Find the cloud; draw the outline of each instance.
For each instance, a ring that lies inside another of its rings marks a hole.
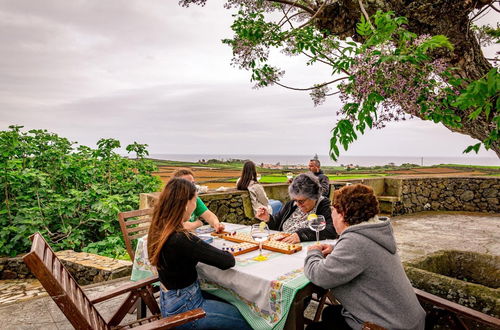
[[[222,2],[209,1],[206,7],[181,8],[176,1],[131,0],[79,1],[48,0],[44,1],[13,0],[0,2],[0,27],[4,33],[0,34],[0,127],[5,130],[9,124],[20,124],[30,128],[45,128],[79,143],[92,146],[101,137],[113,137],[121,140],[123,146],[134,141],[149,144],[151,153],[328,154],[330,131],[336,120],[335,113],[340,105],[339,99],[331,98],[322,107],[314,108],[308,94],[272,87],[254,90],[247,73],[230,66],[231,49],[220,41],[231,36],[231,12],[222,8]],[[346,155],[441,155],[460,156],[462,151],[472,140],[430,123],[415,120],[405,123],[391,124],[387,129],[370,131],[351,146]],[[315,82],[329,80],[330,69],[319,64],[311,67],[301,61],[278,54],[275,61],[287,71],[285,83],[304,88]],[[481,155],[496,157],[492,152]]]

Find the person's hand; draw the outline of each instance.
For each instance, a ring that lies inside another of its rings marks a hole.
[[[321,252],[322,252],[322,245],[314,244],[308,247],[308,251],[317,250]]]
[[[219,233],[223,232],[225,228],[225,227],[222,223],[218,222],[215,222],[213,226],[216,232]]]
[[[312,250],[317,250],[321,252],[325,257],[333,251],[333,246],[329,244],[313,244],[315,245],[311,245],[308,249],[309,251]]]
[[[321,247],[322,245],[322,249],[321,251],[323,255],[324,256],[326,257],[328,255],[333,251],[333,245],[329,244],[322,244]]]
[[[297,233],[294,233],[290,235],[285,237],[281,240],[283,242],[295,244],[300,242],[300,239]]]
[[[269,212],[267,208],[262,206],[260,207],[259,207],[255,216],[257,218],[263,221],[268,222],[270,218]]]

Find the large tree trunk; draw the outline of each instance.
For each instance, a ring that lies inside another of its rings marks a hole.
[[[435,53],[434,56],[445,59],[450,65],[458,69],[453,72],[459,77],[470,81],[479,79],[488,73],[492,66],[485,58],[477,41],[470,27],[469,14],[473,11],[493,2],[493,0],[389,0],[382,1],[371,0],[362,0],[363,5],[370,16],[378,10],[393,11],[399,16],[406,16],[409,21],[409,30],[419,35],[423,34],[436,35],[441,34],[447,36],[454,46],[453,52],[446,50]],[[317,20],[318,27],[328,30],[341,38],[351,37],[356,40],[360,40],[361,36],[357,35],[355,28],[362,14],[358,0],[340,0],[326,7]],[[466,118],[470,114],[456,108],[455,112],[462,118],[463,127],[457,128],[448,127],[450,130],[468,135],[481,141],[488,137],[492,123],[484,118],[480,118],[471,121]],[[500,145],[497,140],[492,147],[500,159]]]

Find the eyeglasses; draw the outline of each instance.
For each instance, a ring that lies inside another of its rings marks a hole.
[[[295,201],[297,204],[298,205],[304,205],[308,199],[307,198],[305,199],[300,199],[302,200],[295,199]]]

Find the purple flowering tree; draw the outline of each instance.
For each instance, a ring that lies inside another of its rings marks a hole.
[[[455,132],[469,135],[481,142],[466,148],[465,152],[478,151],[481,145],[496,152],[500,158],[499,132],[500,128],[499,99],[500,81],[498,70],[483,56],[479,41],[492,43],[492,38],[498,41],[499,28],[480,29],[474,26],[471,21],[488,10],[500,11],[497,0],[416,0],[412,1],[388,0],[226,0],[225,7],[239,9],[232,26],[234,38],[222,41],[233,48],[233,65],[251,72],[251,79],[257,88],[275,84],[291,89],[308,91],[315,105],[321,105],[328,96],[338,94],[344,105],[337,115],[339,119],[332,131],[330,155],[335,159],[340,155],[339,145],[346,149],[367,128],[383,128],[387,122],[415,117],[440,123]],[[308,64],[321,63],[328,65],[332,74],[332,79],[307,88],[293,88],[282,83],[283,70],[268,63],[271,48],[276,48],[291,56],[302,54],[307,56]],[[182,6],[193,4],[204,5],[207,0],[180,0]]]

